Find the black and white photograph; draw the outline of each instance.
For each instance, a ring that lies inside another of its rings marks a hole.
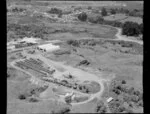
[[[6,90],[7,94],[7,114],[45,114],[98,113],[143,113],[143,33],[143,13],[144,1],[99,1],[53,0],[6,0],[6,30],[7,55],[6,59],[7,67],[7,86]]]

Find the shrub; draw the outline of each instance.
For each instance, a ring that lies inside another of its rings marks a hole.
[[[124,35],[131,36],[138,36],[140,33],[140,28],[139,24],[138,24],[134,22],[128,22],[130,21],[126,22],[123,24],[122,31],[123,36]]]
[[[106,113],[107,111],[107,107],[105,106],[103,101],[100,101],[97,103],[96,112],[101,113]]]
[[[122,84],[126,84],[126,81],[124,80],[122,80]]]
[[[68,114],[66,113],[70,112],[70,108],[68,107],[66,107],[57,111],[52,110],[51,113],[52,114]]]
[[[51,8],[50,11],[47,11],[48,13],[61,15],[62,14],[62,10],[57,8]]]
[[[22,94],[21,95],[20,94],[18,98],[22,100],[26,99],[26,96]]]
[[[69,104],[70,102],[71,104],[71,96],[67,96],[66,98],[65,96],[65,102]]]
[[[79,47],[79,42],[76,40],[69,40],[68,39],[67,44],[72,45],[76,47]]]
[[[38,102],[38,99],[34,98],[30,98],[29,101],[30,102]]]
[[[128,93],[129,95],[133,95],[134,91],[134,88],[132,87],[128,89]]]
[[[115,9],[111,9],[110,12],[112,14],[116,14],[116,10]]]
[[[102,8],[101,13],[102,16],[107,16],[107,12],[105,8]]]
[[[87,19],[87,14],[84,12],[83,12],[78,15],[78,19],[81,21],[86,21]]]

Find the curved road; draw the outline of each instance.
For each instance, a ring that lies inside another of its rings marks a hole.
[[[46,58],[41,55],[35,55],[37,56],[33,55],[30,55],[26,53],[26,55],[34,58],[38,58],[37,57],[41,59],[46,63],[50,65],[54,65],[54,67],[57,66],[61,67],[66,69],[68,71],[63,72],[63,73],[67,73],[70,72],[74,75],[76,76],[83,81],[87,80],[91,80],[95,81],[99,83],[101,88],[100,87],[100,91],[94,94],[90,94],[90,98],[87,100],[82,102],[76,103],[72,103],[72,105],[74,105],[83,104],[88,102],[94,99],[95,97],[100,98],[101,94],[103,93],[104,89],[103,83],[104,79],[102,79],[99,77],[95,75],[88,72],[86,72],[80,69],[69,66],[59,62],[56,62]],[[37,78],[28,72],[19,68],[13,64],[17,61],[13,61],[12,63],[11,61],[11,66],[26,73],[32,77],[30,78]],[[56,75],[54,72],[55,76],[56,76],[61,74],[62,76],[62,71],[61,73],[59,72],[58,74],[56,71]],[[85,78],[86,75],[86,80]]]
[[[118,38],[116,39],[112,39],[115,40],[120,40],[133,42],[138,43],[142,45],[143,45],[143,41],[137,40],[135,40],[131,39],[135,37],[128,37],[121,34],[122,33],[122,29],[120,28],[116,28],[118,31],[115,36]]]
[[[100,39],[111,40],[120,40],[133,42],[143,45],[143,41],[137,40],[136,41],[136,37],[128,37],[124,35],[120,34],[122,33],[122,29],[121,28],[113,27],[114,28],[118,30],[115,36],[117,37],[115,39],[109,38],[102,38]],[[86,37],[84,38],[80,38],[83,39],[93,39],[95,38]],[[112,26],[107,25],[107,26],[112,27]],[[78,40],[80,40],[79,38]],[[106,26],[106,25],[105,24],[105,26]],[[96,39],[97,39],[97,38],[96,37]]]

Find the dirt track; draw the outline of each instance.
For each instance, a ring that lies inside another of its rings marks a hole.
[[[118,40],[129,41],[138,43],[142,45],[143,45],[143,41],[135,40],[132,39],[135,37],[129,37],[121,35],[122,30],[119,28],[115,28],[119,30],[118,31],[116,35],[117,39],[112,39],[114,40]]]
[[[83,81],[88,80],[92,81],[91,80],[95,81],[99,83],[101,88],[100,87],[100,91],[95,94],[91,94],[89,99],[83,102],[77,103],[72,103],[72,105],[76,105],[86,103],[94,99],[95,97],[100,98],[100,97],[104,90],[103,81],[105,81],[105,80],[95,75],[84,71],[80,69],[74,68],[70,66],[66,65],[65,64],[60,62],[56,62],[46,58],[41,55],[39,55],[39,54],[35,56],[35,55],[26,54],[26,56],[35,58],[39,58],[45,62],[46,63],[50,65],[51,68],[51,66],[58,68],[56,67],[61,67],[67,70],[63,72],[56,71],[56,73],[54,73],[54,77],[58,78],[60,76],[63,74],[65,74],[69,72],[73,75],[77,77],[78,79]],[[30,78],[37,78],[26,71],[23,70],[19,68],[14,65],[15,61],[14,60],[11,64],[11,66],[28,74],[32,77]],[[85,77],[86,75],[86,79]]]

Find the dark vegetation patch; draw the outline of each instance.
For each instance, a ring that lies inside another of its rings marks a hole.
[[[69,107],[64,107],[64,108],[57,110],[53,110],[52,109],[51,114],[67,114],[71,111]]]
[[[33,24],[26,25],[14,24],[7,24],[7,33],[9,31],[13,31],[15,34],[16,35],[20,37],[20,38],[27,37],[31,37],[31,36],[35,37],[44,38],[44,34],[48,34],[48,29],[43,25],[44,26],[40,25],[42,26]]]
[[[107,113],[108,111],[108,110],[106,106],[102,100],[99,100],[96,107],[95,112],[98,113]]]
[[[119,113],[123,112],[130,113],[134,113],[134,109],[143,108],[143,93],[140,89],[133,87],[129,85],[128,86],[127,80],[123,79],[121,81],[121,77],[120,79],[114,79],[110,85],[109,87],[110,89],[109,88],[109,93],[114,99],[110,102],[108,104],[110,109],[112,113]]]
[[[106,40],[101,40],[103,39],[99,40],[95,40],[91,39],[93,40],[87,39],[86,40],[85,39],[81,40],[69,40],[68,39],[67,44],[75,47],[81,47],[83,48],[85,46],[94,46],[96,45],[107,46],[108,49],[112,47],[105,45],[107,43],[113,44],[114,48],[116,45],[116,44],[120,45],[122,48],[116,48],[115,51],[120,51],[121,53],[134,54],[141,54],[142,56],[143,52],[143,46],[137,43],[124,41],[120,41]],[[123,51],[121,50],[124,48],[126,48],[129,50]]]
[[[91,63],[87,60],[83,60],[81,61],[76,65],[78,66],[85,65],[83,66],[87,66]]]
[[[36,97],[38,97],[40,93],[44,92],[48,87],[49,86],[45,86],[43,87],[37,87],[31,88],[27,90],[26,90],[20,94],[19,93],[18,99],[22,100],[26,100],[30,102],[38,102],[38,100],[39,99],[35,98]],[[36,96],[34,97],[32,96]]]

